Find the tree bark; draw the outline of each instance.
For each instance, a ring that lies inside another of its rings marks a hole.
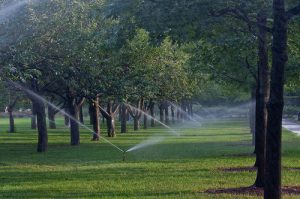
[[[83,107],[81,106],[79,110],[79,118],[81,123],[84,124],[84,120],[83,111]]]
[[[148,117],[145,113],[144,115],[144,126],[143,124],[144,129],[147,129],[148,127]]]
[[[122,104],[121,111],[121,133],[127,133],[127,108],[125,104]]]
[[[162,102],[159,106],[160,120],[160,122],[164,122],[164,114],[163,109],[164,111],[163,106]]]
[[[70,122],[70,118],[65,114],[64,115],[64,122],[65,126],[69,126]],[[68,108],[64,108],[64,112],[66,113],[70,113],[69,112]],[[67,106],[69,106],[68,104]]]
[[[79,122],[79,119],[80,109],[84,101],[84,98],[80,97],[82,98],[77,99],[76,94],[75,92],[68,88],[67,93],[67,98],[68,110],[71,117],[72,115],[72,118],[70,118],[70,129],[71,145],[75,146],[80,144]]]
[[[45,106],[43,102],[39,101],[35,101],[34,103],[33,101],[36,110],[37,120],[38,135],[38,139],[37,152],[45,152],[47,151],[48,143],[48,138],[46,121],[46,117]]]
[[[116,109],[114,112],[113,110],[113,104],[112,100],[109,100],[108,104],[107,105],[107,109],[106,114],[108,115],[102,115],[105,116],[107,123],[107,129],[108,137],[116,137],[115,126],[115,120],[114,116]]]
[[[90,102],[89,105],[89,110],[88,108],[89,112],[88,110],[89,116],[89,121],[90,125],[92,125],[94,120],[93,117],[93,111],[94,109],[93,102]]]
[[[136,107],[138,108],[130,107],[129,105],[128,110],[134,121],[134,129],[135,131],[139,129],[140,127],[140,121],[139,121],[142,115],[142,112],[144,108],[144,100],[142,96],[137,102],[137,106]]]
[[[265,156],[266,152],[265,150],[266,142],[267,120],[267,103],[269,96],[269,77],[268,56],[267,37],[267,33],[265,29],[260,25],[267,26],[267,17],[266,12],[263,8],[258,14],[258,24],[260,24],[259,29],[259,40],[258,44],[259,50],[258,55],[259,59],[258,64],[258,75],[257,90],[256,113],[255,129],[256,133],[256,159],[257,175],[256,180],[254,184],[257,187],[264,187],[265,167]]]
[[[172,122],[174,125],[176,121],[175,120],[175,108],[172,104],[171,109]]]
[[[99,101],[99,97],[95,97],[92,103],[90,103],[90,119],[92,123],[94,132],[93,135],[92,141],[98,141],[100,137],[101,133],[99,118]]]
[[[36,115],[37,121],[38,137],[37,152],[46,152],[48,147],[48,137],[46,119],[46,115],[44,102],[37,98],[33,95],[30,93],[28,93],[29,98],[31,99],[32,105],[33,110]],[[31,82],[31,90],[37,94],[37,96],[39,92],[39,88],[37,80],[34,77]]]
[[[168,125],[170,124],[169,111],[169,106],[167,102],[166,101],[164,106],[165,114],[165,124]]]
[[[138,117],[134,117],[134,131],[136,131],[140,129],[140,122]]]
[[[9,115],[9,124],[10,128],[9,126],[9,131],[10,133],[14,133],[15,131],[15,126],[13,114],[13,113],[12,109],[11,111],[8,111]]]
[[[154,117],[155,119],[154,109],[154,105],[155,105],[152,99],[151,98],[149,105],[149,109],[151,117],[151,127],[154,127],[155,125],[155,120]]]
[[[79,125],[78,123],[79,119],[79,107],[77,107],[76,102],[76,101],[75,97],[71,95],[68,96],[69,112],[69,114],[74,118],[70,118],[70,129],[71,145],[79,145],[80,143]]]
[[[287,61],[288,57],[287,52],[287,19],[285,11],[285,0],[273,0],[273,14],[274,18],[273,27],[272,58],[271,82],[270,89],[270,97],[267,108],[268,108],[268,116],[266,154],[266,168],[264,199],[281,199],[281,149],[282,127],[282,115],[284,103],[283,95],[284,87],[284,77],[285,65]]]
[[[56,125],[55,118],[56,111],[53,107],[49,106],[48,107],[48,112],[49,128],[52,129],[56,129]]]
[[[251,93],[251,100],[249,110],[249,120],[250,132],[252,135],[252,145],[255,146],[255,115],[256,103],[256,89],[257,88],[253,87]],[[256,152],[256,147],[255,147],[254,152],[255,154]]]
[[[36,112],[35,107],[32,102],[32,109],[31,124],[31,129],[36,129],[37,128],[36,119]]]
[[[15,131],[15,126],[13,114],[13,110],[15,106],[18,99],[18,96],[13,102],[8,105],[7,110],[9,114],[9,131],[10,133],[14,133]]]

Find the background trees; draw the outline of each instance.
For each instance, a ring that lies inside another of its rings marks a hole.
[[[276,163],[276,167],[268,166],[267,178],[271,180],[271,176],[278,176],[267,190],[277,188],[276,197],[279,197],[280,180],[280,142],[284,83],[291,92],[299,91],[299,18],[295,18],[300,11],[297,1],[289,1],[290,10],[286,10],[282,0],[274,0],[273,12],[270,3],[263,1],[237,1],[173,0],[157,1],[126,0],[66,1],[53,0],[45,2],[30,2],[18,5],[18,14],[2,17],[0,23],[0,59],[1,81],[23,89],[33,105],[32,112],[37,115],[38,138],[38,152],[47,151],[47,136],[45,104],[30,92],[33,92],[48,99],[52,98],[55,104],[62,104],[71,116],[70,129],[72,146],[80,143],[79,125],[78,121],[80,110],[85,100],[90,103],[92,121],[94,132],[92,140],[98,140],[100,136],[99,110],[107,120],[108,136],[112,137],[116,136],[115,119],[116,112],[121,109],[122,132],[126,132],[127,110],[134,121],[134,129],[138,131],[140,120],[144,114],[144,128],[147,128],[147,118],[143,112],[150,112],[154,118],[154,104],[159,105],[161,122],[170,123],[169,112],[171,106],[172,120],[174,121],[174,104],[181,104],[183,110],[192,113],[192,106],[195,101],[203,103],[218,98],[216,101],[243,100],[251,95],[253,100],[256,92],[256,148],[258,172],[256,186],[264,186],[266,135],[268,139],[267,162]],[[272,56],[272,66],[271,93],[269,98],[269,56]],[[13,99],[8,105],[10,114],[14,103]],[[285,66],[289,53],[291,58],[286,69]],[[50,107],[50,119],[53,120],[53,111]],[[1,5],[6,6],[7,1],[1,1]],[[272,156],[276,150],[276,159]],[[268,101],[268,117],[266,115]],[[13,124],[10,131],[14,131]]]

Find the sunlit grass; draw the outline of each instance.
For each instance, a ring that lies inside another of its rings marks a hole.
[[[106,138],[121,148],[126,150],[150,137],[161,136],[167,137],[163,142],[126,154],[126,162],[122,162],[122,154],[117,150],[102,140],[98,142],[90,142],[91,134],[85,129],[81,129],[81,145],[73,147],[69,145],[69,129],[64,127],[62,117],[58,121],[58,129],[49,131],[49,148],[47,153],[36,153],[37,133],[29,128],[30,120],[25,118],[16,120],[17,128],[17,133],[10,134],[6,132],[8,120],[1,118],[0,123],[0,198],[124,198],[128,197],[133,198],[259,198],[252,196],[219,195],[217,196],[201,193],[207,189],[248,186],[254,183],[256,172],[222,172],[219,168],[250,166],[254,165],[254,157],[249,155],[253,150],[251,143],[251,137],[246,121],[236,121],[224,120],[214,123],[206,123],[201,126],[195,126],[178,124],[170,126],[181,134],[179,138],[169,133],[167,129],[160,127],[151,128],[147,130],[132,131],[130,125],[128,134],[118,134],[118,138]],[[286,167],[300,167],[300,138],[284,130],[283,156],[283,184],[288,185],[300,185],[300,172],[286,169]],[[297,198],[297,196],[284,196],[288,198]],[[106,136],[105,128],[101,135]]]

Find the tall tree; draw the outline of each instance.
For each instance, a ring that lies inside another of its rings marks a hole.
[[[285,0],[273,0],[273,19],[274,18],[273,27],[272,56],[271,83],[270,96],[268,104],[268,115],[266,155],[266,173],[264,198],[269,199],[277,199],[281,198],[281,150],[282,142],[281,144],[282,132],[282,115],[284,103],[284,78],[285,66],[288,59],[287,47],[288,33],[288,20],[296,15],[300,14],[300,4],[286,12]]]

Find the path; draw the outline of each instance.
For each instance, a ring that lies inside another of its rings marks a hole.
[[[286,119],[283,119],[282,124],[283,127],[288,130],[299,135],[300,135],[300,124],[299,124],[295,122],[290,121]]]

